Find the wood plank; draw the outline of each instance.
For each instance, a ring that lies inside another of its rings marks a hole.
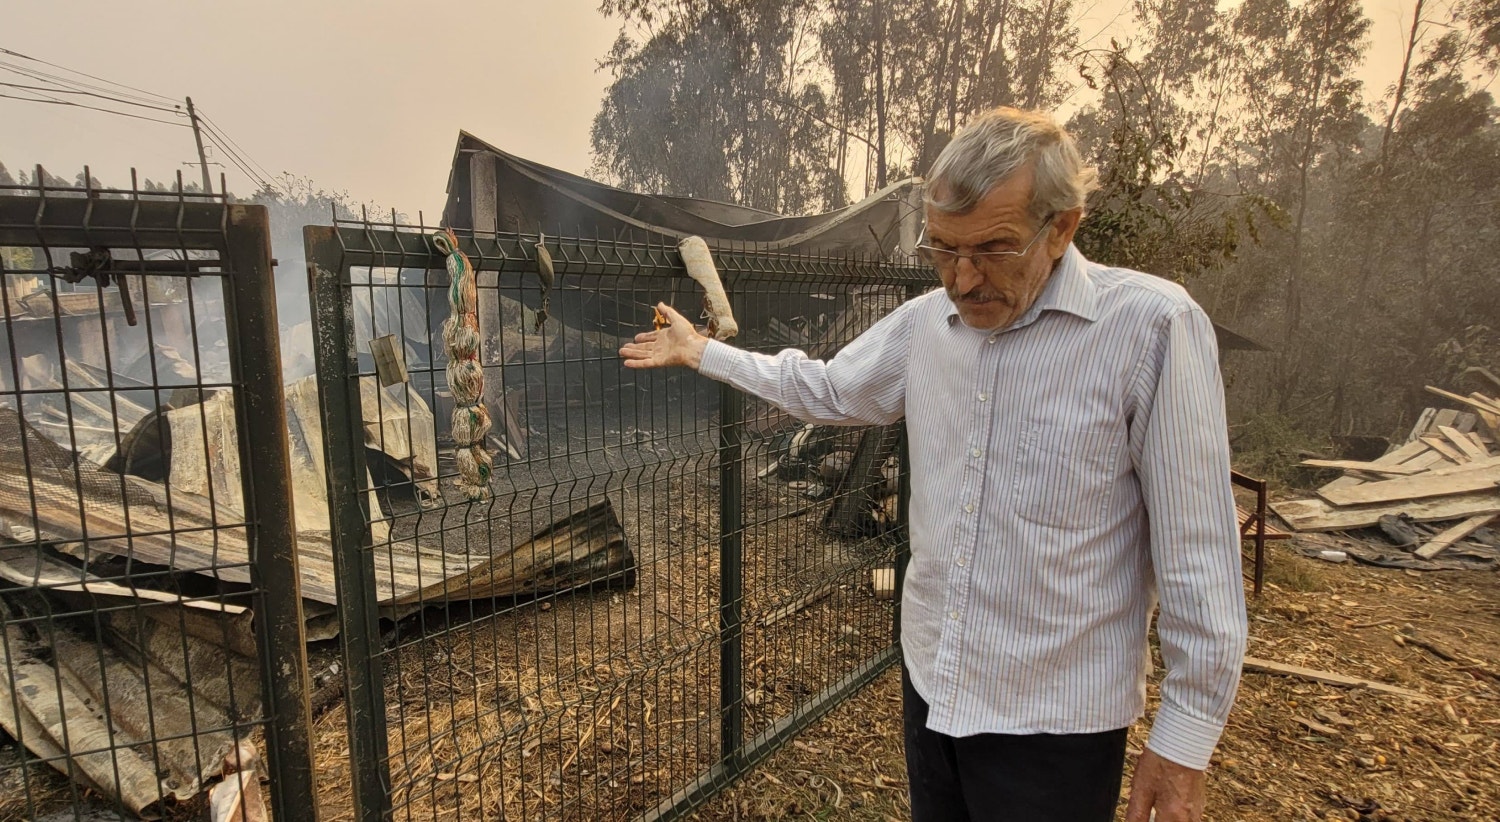
[[[1437,413],[1437,409],[1433,407],[1427,407],[1422,412],[1408,435],[1408,444],[1416,441],[1429,430],[1433,419]]]
[[[1384,465],[1374,462],[1347,460],[1309,459],[1301,461],[1300,465],[1312,467],[1362,471],[1399,476],[1405,476],[1419,473],[1424,469],[1395,465]]]
[[[1425,464],[1411,466],[1424,468],[1436,461],[1444,459],[1441,454],[1435,452],[1425,443],[1415,438],[1372,461],[1379,465],[1406,465],[1410,462],[1425,459],[1430,460]],[[1354,475],[1345,475],[1322,486],[1321,490],[1356,486],[1365,482],[1364,478]]]
[[[1489,447],[1490,442],[1482,435],[1477,431],[1470,431],[1466,435],[1486,456],[1490,456]]]
[[[1490,468],[1500,467],[1500,457],[1488,457],[1481,460],[1475,460],[1459,465],[1440,464],[1431,468],[1414,478],[1451,476],[1470,473]]]
[[[1436,435],[1424,435],[1419,439],[1454,463],[1462,464],[1468,462],[1468,457],[1447,442],[1446,438]]]
[[[1490,411],[1476,406],[1475,411],[1479,418],[1482,425],[1487,428],[1491,436],[1500,439],[1500,409]],[[1495,401],[1478,392],[1473,392],[1468,397],[1482,404],[1488,404]]]
[[[1468,406],[1477,410],[1483,410],[1495,414],[1500,414],[1500,402],[1489,398],[1477,399],[1463,396],[1431,386],[1425,386],[1428,392]]]
[[[1479,515],[1500,513],[1500,495],[1492,493],[1469,494],[1393,503],[1359,506],[1335,507],[1318,498],[1272,502],[1270,508],[1298,532],[1349,530],[1374,526],[1383,515],[1406,514],[1416,521],[1427,522],[1445,521]]]
[[[1449,464],[1447,458],[1437,451],[1428,448],[1420,455],[1402,463],[1401,467],[1418,469],[1420,471],[1426,471],[1434,467]],[[1420,443],[1425,447],[1427,443]]]
[[[1500,465],[1486,465],[1469,470],[1441,475],[1430,472],[1421,475],[1374,482],[1353,488],[1337,489],[1319,494],[1334,505],[1356,505],[1419,499],[1481,491],[1496,491],[1500,481]]]
[[[1249,672],[1289,676],[1343,687],[1362,688],[1424,701],[1431,701],[1432,697],[1413,690],[1361,678],[1246,656],[1244,660],[1244,669]]]
[[[1414,552],[1418,556],[1424,559],[1431,559],[1453,544],[1465,538],[1475,531],[1496,519],[1496,514],[1481,514],[1469,518],[1443,531]]]
[[[1478,423],[1478,418],[1475,414],[1467,412],[1462,412],[1456,415],[1455,421],[1451,424],[1453,428],[1461,433],[1467,434],[1475,429]]]
[[[1454,447],[1466,455],[1471,460],[1483,460],[1489,457],[1488,452],[1482,445],[1478,445],[1465,434],[1451,427],[1445,426],[1439,426],[1438,430]]]

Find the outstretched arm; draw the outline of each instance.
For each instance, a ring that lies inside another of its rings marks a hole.
[[[766,400],[804,422],[839,425],[892,423],[904,415],[905,374],[910,338],[909,302],[884,317],[828,361],[810,359],[802,352],[791,348],[773,356],[745,351],[701,336],[684,316],[662,303],[657,309],[671,324],[656,330],[642,333],[619,350],[626,366],[632,368],[686,366]]]

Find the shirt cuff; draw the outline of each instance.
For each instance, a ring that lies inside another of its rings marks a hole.
[[[1224,723],[1200,719],[1185,714],[1164,703],[1159,708],[1153,724],[1147,745],[1154,753],[1179,765],[1198,770],[1205,770],[1224,728]]]
[[[711,339],[707,343],[700,360],[698,371],[702,375],[718,381],[727,381],[731,376],[741,351],[720,341]]]

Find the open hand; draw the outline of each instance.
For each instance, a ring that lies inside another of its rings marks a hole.
[[[657,311],[668,320],[670,324],[658,330],[637,334],[632,342],[622,347],[619,352],[627,368],[654,368],[672,366],[686,366],[696,370],[700,364],[703,352],[707,346],[708,338],[700,334],[689,320],[666,303],[658,303]]]
[[[1204,772],[1183,766],[1161,757],[1148,748],[1138,758],[1134,772],[1125,822],[1150,822],[1154,809],[1156,822],[1199,822],[1204,808]]]

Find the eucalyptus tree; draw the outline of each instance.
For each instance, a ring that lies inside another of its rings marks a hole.
[[[815,74],[818,4],[812,0],[607,0],[601,10],[623,17],[626,27],[601,65],[614,76],[591,128],[596,172],[630,189],[737,202],[773,211],[798,212],[840,206],[846,201],[845,187],[829,161],[835,142],[829,131],[830,103]]]

